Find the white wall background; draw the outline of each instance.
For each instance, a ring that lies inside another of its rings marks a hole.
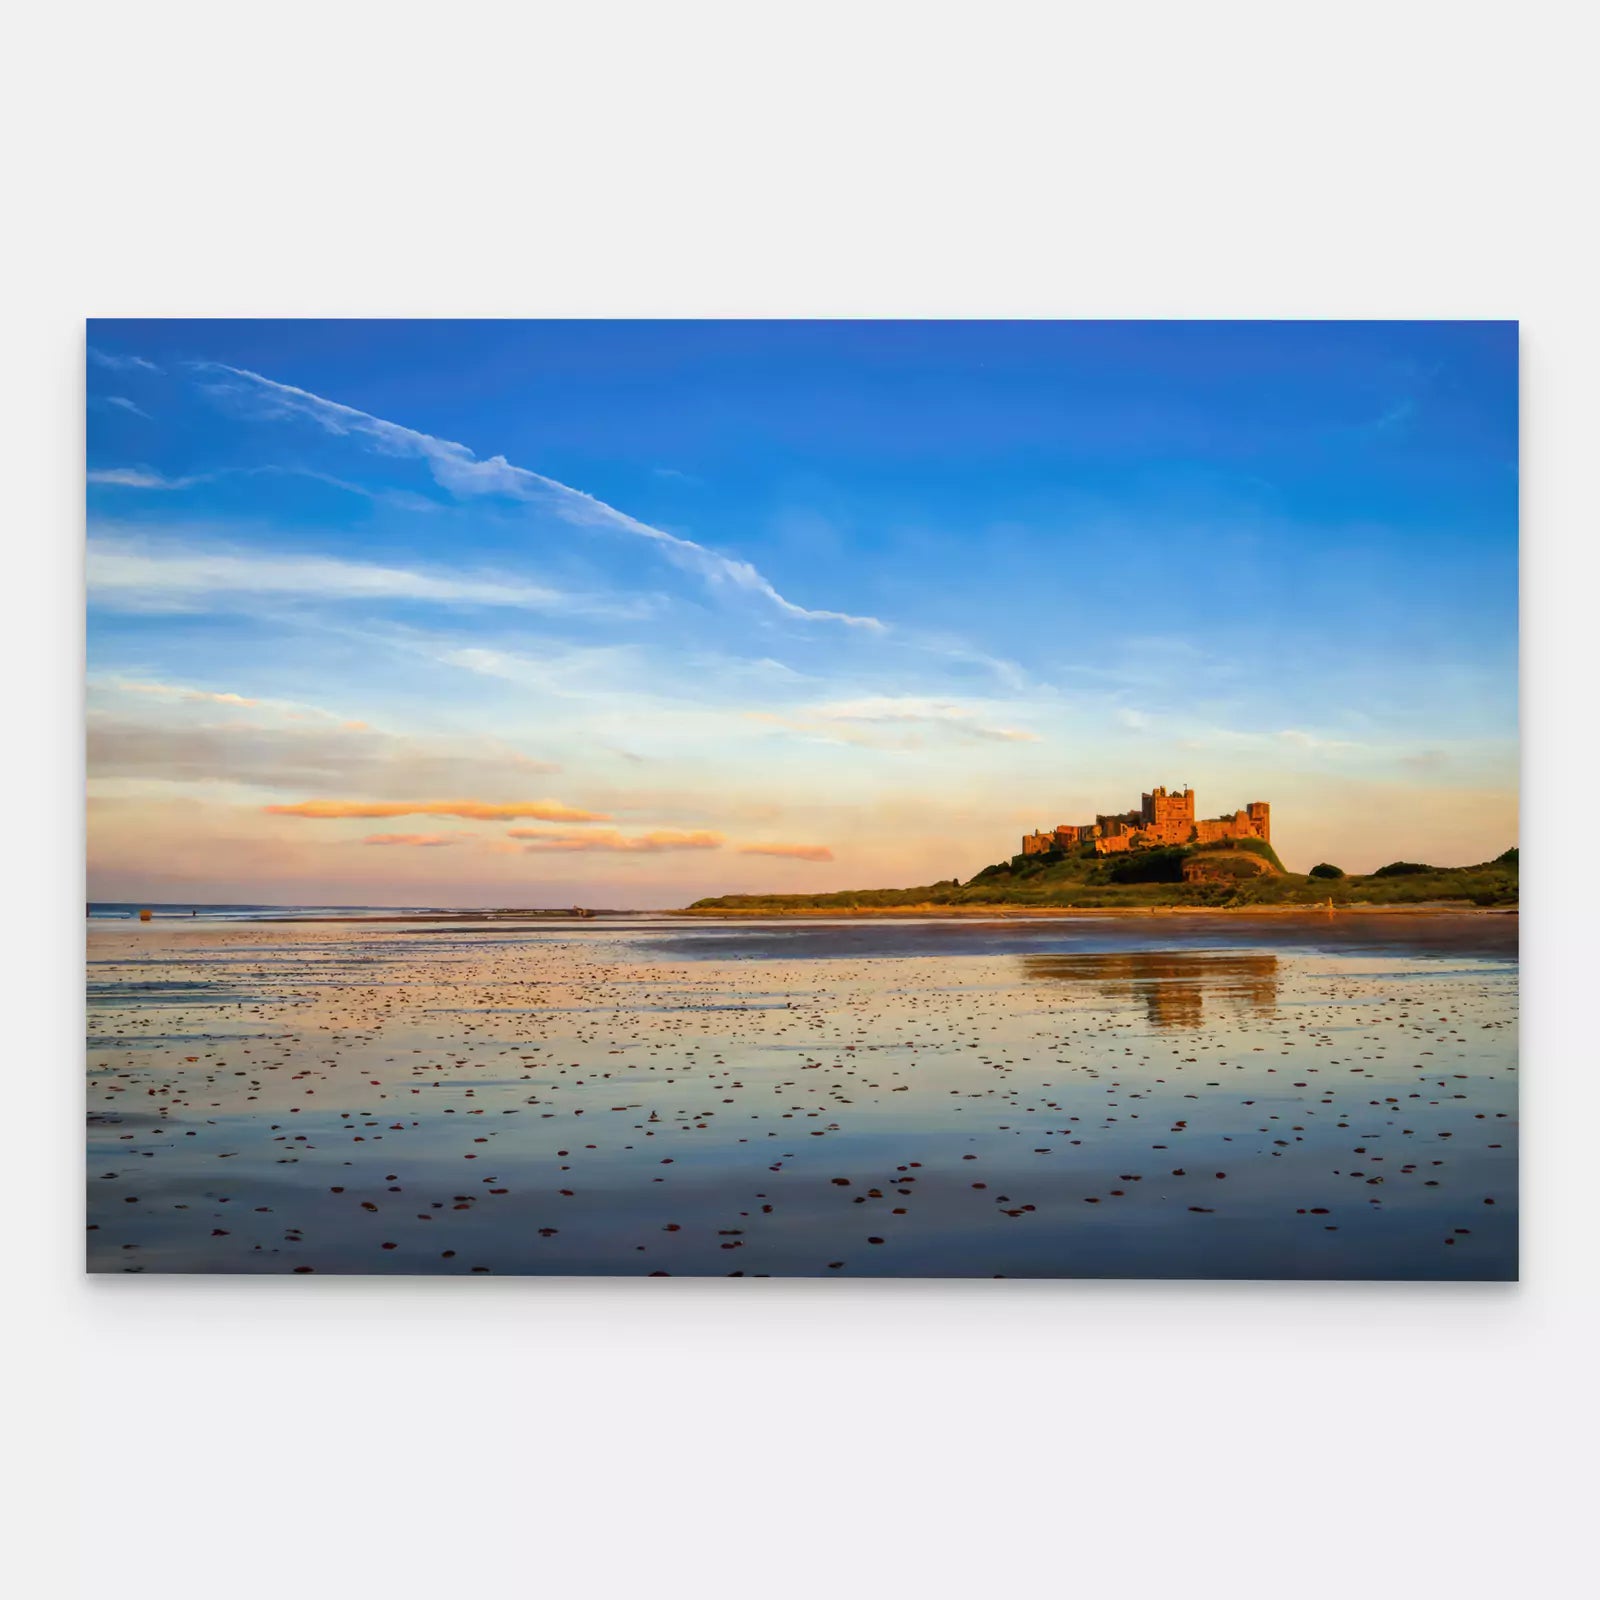
[[[14,1539],[4,1548],[20,1594],[149,1596],[762,1595],[1474,1596],[1570,1593],[1587,1561],[1595,1325],[1593,925],[1580,899],[1600,878],[1561,824],[1573,786],[1593,781],[1595,316],[1593,50],[1575,6],[1347,1],[1342,5],[727,4],[414,7],[286,0],[267,9],[151,1],[25,8],[8,22],[3,118],[6,701],[14,760],[5,784],[5,1237]],[[1524,326],[1526,807],[1525,1282],[1519,1287],[84,1280],[81,1274],[81,1106],[81,325],[84,315],[221,314],[1312,316],[1522,317]]]

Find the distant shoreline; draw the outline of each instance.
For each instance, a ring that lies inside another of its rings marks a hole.
[[[1517,916],[1519,906],[1482,907],[1451,902],[1385,903],[1355,903],[1332,906],[1299,904],[1260,904],[1235,906],[1163,905],[1088,907],[983,904],[874,907],[690,908],[660,914],[702,920],[757,920],[785,918],[892,919],[898,918],[967,920],[1033,918],[1194,916],[1211,917],[1290,917],[1324,919],[1349,915]]]
[[[816,920],[1011,920],[1026,919],[1196,917],[1293,918],[1322,921],[1341,917],[1390,915],[1475,918],[1519,915],[1517,906],[1482,907],[1452,902],[1353,903],[1339,905],[1267,904],[1233,906],[1175,905],[1080,907],[984,904],[874,907],[692,908],[596,911],[580,917],[571,912],[531,910],[510,912],[460,911],[398,912],[374,914],[239,917],[231,919],[241,925],[318,924],[474,924],[488,927],[541,923],[601,923],[631,916],[703,921]],[[183,919],[162,918],[164,923]]]
[[[296,916],[268,915],[254,918],[242,916],[231,919],[240,923],[271,924],[373,923],[480,923],[486,925],[507,925],[534,922],[588,922],[642,915],[676,915],[672,912],[612,910],[586,912],[581,915],[569,910],[531,910],[496,912],[469,909],[456,912],[447,911],[329,914]]]

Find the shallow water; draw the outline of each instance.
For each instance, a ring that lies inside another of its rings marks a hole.
[[[653,919],[500,927],[110,923],[90,927],[88,1262],[92,1271],[1507,1279],[1517,1274],[1515,918],[1348,918],[1330,920],[1087,918],[1031,923],[684,924]]]

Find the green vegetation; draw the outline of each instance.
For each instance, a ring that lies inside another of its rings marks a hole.
[[[1117,884],[1173,884],[1182,882],[1184,858],[1187,852],[1181,847],[1160,847],[1123,854],[1114,859],[1109,868],[1110,882]]]
[[[1202,846],[1169,847],[1097,857],[1089,847],[1014,858],[979,870],[964,886],[956,878],[919,887],[792,895],[733,895],[696,901],[691,911],[857,911],[938,907],[1099,908],[1173,906],[1242,908],[1251,906],[1456,903],[1511,907],[1518,902],[1518,854],[1514,848],[1489,863],[1445,869],[1398,861],[1370,875],[1348,875],[1324,862],[1308,874],[1288,873],[1269,844],[1252,839]]]

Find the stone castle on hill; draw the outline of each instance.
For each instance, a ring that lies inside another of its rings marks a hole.
[[[1250,802],[1244,809],[1216,818],[1196,820],[1194,792],[1191,788],[1170,792],[1162,786],[1142,795],[1140,808],[1116,814],[1100,814],[1089,824],[1062,824],[1052,830],[1023,835],[1021,854],[1036,855],[1092,843],[1096,853],[1102,855],[1163,845],[1205,844],[1234,839],[1258,839],[1270,844],[1270,805],[1262,801]]]

